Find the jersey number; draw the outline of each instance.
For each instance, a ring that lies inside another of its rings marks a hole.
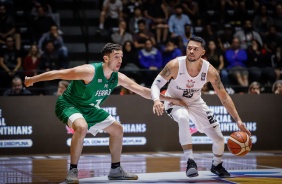
[[[102,100],[103,99],[98,99],[100,100],[96,100],[95,108],[96,106],[96,108],[100,108],[100,106],[99,106]]]
[[[183,97],[190,98],[192,98],[194,93],[188,93],[188,90],[184,90],[183,93]]]

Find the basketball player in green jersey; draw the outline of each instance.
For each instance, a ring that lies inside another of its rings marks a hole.
[[[78,183],[78,172],[77,167],[83,146],[83,141],[88,131],[95,136],[99,130],[103,130],[109,133],[109,146],[111,154],[111,169],[108,176],[108,179],[113,180],[137,180],[138,176],[124,171],[120,164],[120,159],[122,148],[123,130],[122,125],[115,120],[112,116],[98,106],[110,95],[110,94],[116,86],[120,85],[147,99],[151,99],[151,94],[150,89],[139,85],[125,75],[119,72],[118,71],[122,63],[123,52],[121,46],[117,44],[107,43],[102,50],[103,58],[103,63],[99,63],[87,64],[68,69],[50,71],[31,77],[25,77],[25,83],[26,87],[32,86],[35,82],[46,81],[57,79],[72,80],[66,91],[57,100],[55,111],[58,118],[70,127],[74,129],[74,133],[71,141],[70,154],[71,158],[70,169],[65,181],[68,183]],[[175,105],[186,106],[186,104],[180,100],[164,96],[161,96],[161,100],[167,101],[172,103]]]

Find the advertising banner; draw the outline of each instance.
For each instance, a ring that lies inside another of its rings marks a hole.
[[[44,154],[69,153],[73,131],[57,119],[54,112],[57,97],[53,96],[26,96],[24,97],[0,97],[0,155]],[[122,124],[124,131],[123,148],[123,152],[143,152],[166,151],[181,151],[178,135],[178,124],[165,114],[158,116],[152,113],[152,108],[153,102],[136,95],[128,95],[122,96],[116,95],[112,95],[100,106]],[[280,131],[282,127],[281,123],[282,115],[281,111],[282,107],[282,96],[269,94],[267,95],[233,95],[231,96],[241,118],[252,133],[253,150],[282,150],[282,145],[279,136]],[[203,97],[210,109],[214,113],[214,117],[218,120],[226,142],[230,134],[238,130],[237,126],[233,119],[222,105],[216,95],[205,95]],[[84,144],[83,153],[90,153],[109,152],[109,134],[101,130],[96,136],[88,133],[84,140]],[[212,142],[205,134],[199,133],[193,121],[190,121],[190,130],[195,150],[210,151]]]

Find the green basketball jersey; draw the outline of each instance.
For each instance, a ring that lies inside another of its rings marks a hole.
[[[89,108],[98,107],[110,94],[117,85],[118,83],[118,74],[117,72],[113,72],[109,80],[105,78],[103,70],[102,63],[92,63],[92,64],[95,68],[95,73],[94,77],[90,83],[88,84],[84,84],[84,82],[80,80],[76,80],[72,81],[62,96],[65,100],[77,107]]]

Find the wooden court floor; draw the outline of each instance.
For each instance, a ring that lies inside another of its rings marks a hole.
[[[11,157],[7,156],[0,156],[0,184],[13,183],[44,183],[48,184],[55,183],[62,183],[66,175],[69,165],[69,155],[27,155],[23,156],[15,156]],[[179,174],[185,176],[186,162],[181,152],[163,152],[149,153],[146,152],[142,153],[122,153],[121,162],[125,170],[137,174],[158,173],[164,173],[168,176],[173,172],[179,172]],[[224,162],[223,164],[228,171],[240,171],[245,172],[252,171],[253,173],[257,173],[261,170],[282,170],[282,149],[281,151],[261,152],[251,152],[247,155],[243,157],[234,156],[227,152],[224,154]],[[82,155],[78,166],[80,179],[95,178],[107,176],[110,168],[110,156],[108,152],[104,154],[95,154],[91,155],[87,154]],[[210,152],[194,152],[194,158],[198,166],[199,172],[210,171],[212,155]],[[239,180],[239,182],[226,182],[229,183],[282,183],[282,176],[278,175],[274,177],[263,177],[263,181],[259,175],[254,181],[253,177],[251,180],[244,176],[244,180]],[[207,180],[199,182],[185,178],[185,183],[218,183],[216,182]],[[149,182],[143,182],[136,180],[131,183],[151,183]],[[181,183],[171,179],[170,178],[169,183]],[[103,183],[109,182],[108,180],[104,179]],[[93,181],[88,183],[98,183]],[[158,177],[158,175],[154,174],[153,176]],[[156,181],[155,183],[161,183]]]

